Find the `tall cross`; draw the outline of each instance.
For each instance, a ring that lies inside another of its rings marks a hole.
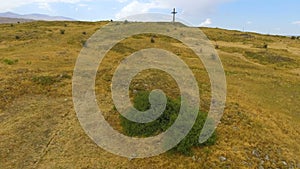
[[[175,23],[175,16],[177,13],[175,8],[174,8],[172,13],[170,14],[173,14],[173,23]]]

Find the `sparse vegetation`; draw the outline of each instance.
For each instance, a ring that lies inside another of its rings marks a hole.
[[[180,108],[180,100],[175,100],[168,98],[166,109],[162,115],[156,120],[152,122],[144,124],[136,123],[129,120],[120,115],[121,120],[121,124],[126,135],[131,136],[146,137],[153,136],[165,131],[174,123],[177,118]],[[206,113],[199,112],[198,117],[192,129],[189,133],[176,147],[172,149],[172,152],[178,152],[185,155],[192,155],[192,146],[201,146],[198,141],[200,134],[202,128],[206,119]],[[150,108],[150,104],[148,100],[149,92],[143,91],[144,92],[139,91],[134,98],[134,106],[137,110],[141,111],[145,111]],[[216,140],[216,132],[207,142],[201,145],[211,145],[215,144]]]
[[[60,34],[65,34],[65,30],[63,29],[61,29],[60,32]]]
[[[81,44],[83,47],[87,47],[87,41],[85,40],[81,40]]]
[[[38,84],[45,85],[51,85],[55,83],[56,81],[57,83],[57,79],[55,77],[51,76],[35,76],[37,77],[33,77],[32,81]]]
[[[287,57],[276,54],[269,52],[257,52],[245,51],[245,56],[249,58],[254,59],[258,61],[263,64],[269,64],[284,63],[282,62],[288,63],[292,63],[294,60]]]
[[[125,44],[121,43],[118,43],[118,44],[114,46],[111,50],[116,52],[119,53],[125,54],[126,53],[131,53],[135,51],[134,49],[130,47]]]
[[[67,74],[60,74],[62,75],[54,76],[36,76],[32,78],[32,81],[36,83],[36,84],[45,85],[51,85],[57,82],[59,82],[64,79],[71,79],[71,76]]]
[[[150,41],[152,42],[150,43],[155,43],[155,40],[153,36],[152,36]]]
[[[4,63],[8,65],[12,65],[18,63],[18,59],[13,59],[15,60],[9,59],[4,59],[3,62]]]

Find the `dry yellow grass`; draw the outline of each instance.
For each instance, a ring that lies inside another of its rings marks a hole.
[[[225,113],[217,130],[219,137],[216,146],[195,148],[195,157],[189,157],[165,153],[159,156],[145,159],[135,159],[131,160],[111,154],[98,147],[83,131],[77,119],[73,106],[71,77],[76,60],[84,42],[97,30],[106,23],[102,22],[93,23],[77,22],[33,22],[14,25],[6,24],[0,24],[0,168],[172,168],[257,168],[261,166],[265,168],[300,168],[300,122],[300,77],[299,73],[300,61],[300,40],[292,40],[287,37],[269,36],[239,32],[205,28],[201,29],[219,46],[218,51],[226,72],[228,91]],[[209,86],[207,74],[200,61],[194,57],[192,53],[176,41],[166,44],[166,38],[159,36],[152,45],[148,36],[123,40],[121,45],[115,47],[107,56],[100,67],[96,83],[97,99],[104,110],[106,118],[115,128],[120,130],[117,112],[114,111],[110,95],[110,80],[114,70],[122,58],[134,51],[148,47],[157,47],[169,50],[180,56],[192,69],[200,86],[202,110],[207,110],[209,106]],[[132,89],[150,89],[158,87],[173,97],[177,96],[176,84],[166,74],[156,74],[152,71],[147,71],[135,78],[132,83]],[[264,60],[245,53],[245,51],[260,52],[266,52],[266,49],[260,48],[264,43],[268,44],[267,52],[289,59],[286,61],[274,62],[271,57]],[[220,157],[225,157],[226,161],[220,161]],[[65,30],[65,34],[61,34],[59,30]],[[14,61],[10,65],[5,60]]]

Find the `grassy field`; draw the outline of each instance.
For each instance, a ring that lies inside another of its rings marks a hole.
[[[0,168],[151,168],[300,168],[300,40],[287,37],[264,35],[208,28],[201,28],[216,47],[225,69],[228,90],[226,107],[223,118],[217,129],[218,137],[216,145],[208,147],[198,147],[194,149],[195,153],[192,157],[167,153],[152,158],[131,160],[111,154],[98,147],[84,132],[80,125],[75,113],[72,100],[72,76],[75,63],[81,49],[89,37],[107,22],[31,22],[18,24],[0,24],[0,31]],[[194,73],[199,85],[201,97],[201,109],[207,112],[210,102],[210,86],[208,76],[200,60],[188,49],[177,41],[158,35],[155,39],[155,43],[150,42],[151,34],[132,37],[124,40],[115,46],[107,55],[99,67],[96,82],[96,90],[98,102],[108,122],[117,130],[121,130],[119,116],[114,108],[110,92],[111,77],[121,60],[133,52],[145,48],[155,47],[168,50],[176,54],[185,61]],[[130,93],[139,90],[149,90],[157,88],[164,90],[167,95],[174,98],[178,97],[179,91],[175,82],[168,74],[152,70],[142,72],[131,82]]]

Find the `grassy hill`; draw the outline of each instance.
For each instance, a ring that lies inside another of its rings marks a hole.
[[[31,22],[13,25],[7,24],[0,24],[0,168],[263,168],[300,168],[300,75],[300,40],[287,37],[264,35],[208,28],[201,28],[216,47],[225,69],[228,90],[226,107],[224,115],[217,129],[218,138],[215,146],[194,148],[195,154],[191,157],[175,154],[166,153],[159,156],[145,159],[129,159],[113,155],[98,147],[84,132],[79,123],[74,110],[72,99],[72,75],[76,60],[81,49],[88,38],[107,22]],[[210,86],[207,74],[200,60],[188,49],[184,47],[181,43],[159,35],[155,39],[155,43],[150,42],[150,35],[141,35],[126,39],[115,46],[106,56],[99,68],[96,81],[96,87],[97,99],[107,121],[117,130],[121,130],[118,114],[114,108],[110,94],[110,87],[112,75],[121,60],[133,52],[144,48],[155,47],[169,50],[176,54],[186,62],[194,73],[199,85],[201,97],[201,109],[207,112],[210,102]],[[148,70],[135,77],[131,84],[130,92],[138,90],[148,90],[159,88],[171,97],[176,98],[179,92],[175,81],[166,73]]]

